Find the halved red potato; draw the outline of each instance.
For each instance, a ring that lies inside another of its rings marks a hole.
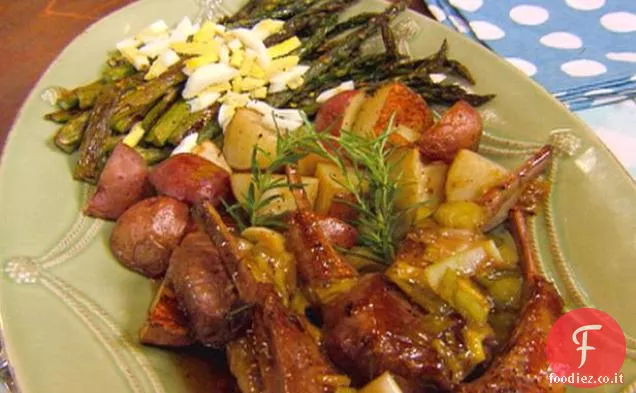
[[[84,213],[90,216],[110,220],[115,220],[131,206],[150,194],[151,190],[147,181],[148,170],[146,162],[136,150],[120,142],[115,148],[107,161],[98,181],[95,193],[86,204],[84,208]]]
[[[381,134],[385,131],[392,116],[394,115],[394,128],[393,133],[390,137],[390,141],[395,144],[405,145],[416,141],[422,133],[434,124],[433,114],[423,98],[404,84],[394,82],[384,85],[362,104],[352,130],[357,134],[365,136],[376,136]]]
[[[219,204],[221,199],[230,195],[230,173],[206,159],[194,154],[184,153],[171,157],[154,168],[150,175],[150,181],[159,194],[167,195],[180,201],[192,204],[202,199],[207,199]]]
[[[121,215],[111,233],[110,242],[111,251],[118,261],[128,268],[151,278],[162,277],[168,269],[171,253],[180,243],[188,228],[190,219],[189,208],[186,204],[170,197],[160,196],[146,199],[134,205]]]
[[[421,153],[423,157],[431,161],[438,160],[444,161],[450,163],[461,149],[477,150],[483,130],[483,125],[481,117],[478,111],[465,101],[459,101],[450,108],[443,116],[439,122],[424,132],[417,142]]]
[[[322,132],[327,130],[334,135],[339,135],[341,130],[351,130],[359,112],[366,98],[365,92],[358,90],[351,90],[339,93],[322,104],[316,116],[315,124],[318,132]]]

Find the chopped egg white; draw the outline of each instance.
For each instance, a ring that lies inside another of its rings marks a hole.
[[[171,156],[173,156],[177,154],[190,153],[194,150],[197,145],[198,133],[192,133],[184,138],[176,148],[172,151]]]
[[[188,79],[184,90],[182,94],[184,98],[189,99],[194,97],[201,92],[207,87],[211,85],[230,81],[239,74],[239,71],[225,64],[218,63],[214,64],[210,64],[196,69]]]
[[[304,122],[304,118],[300,110],[290,109],[277,109],[264,102],[252,100],[246,106],[247,108],[255,110],[263,115],[263,121],[265,125],[273,129],[279,129],[285,131],[293,131],[300,127]]]
[[[170,29],[164,20],[158,20],[150,25],[144,29],[138,34],[134,37],[141,42],[146,43],[155,39],[166,33]]]
[[[316,103],[323,103],[325,102],[334,96],[345,91],[355,90],[355,85],[353,81],[348,81],[342,83],[338,86],[328,90],[321,92],[316,99]]]
[[[250,30],[243,28],[235,29],[229,32],[232,36],[236,37],[242,42],[245,47],[253,50],[256,54],[257,61],[261,67],[268,68],[271,62],[271,59],[265,46],[259,35]]]
[[[121,51],[130,48],[138,48],[141,44],[141,42],[133,38],[128,38],[121,41],[116,44],[116,48]]]
[[[170,36],[170,42],[185,42],[188,38],[196,33],[200,28],[198,25],[193,25],[191,21],[188,17],[185,17],[177,26],[172,32]]]
[[[236,112],[237,107],[233,105],[229,104],[222,104],[219,109],[217,121],[222,128],[224,132],[229,124],[233,117]]]
[[[284,71],[276,73],[269,78],[270,86],[269,92],[274,93],[283,91],[287,89],[287,85],[294,80],[304,75],[308,71],[310,67],[305,65],[298,65],[291,68],[287,71]]]
[[[170,44],[169,40],[165,39],[159,39],[157,40],[151,41],[139,48],[139,52],[144,55],[151,58],[155,58],[170,48]]]
[[[197,112],[201,110],[205,109],[217,102],[221,95],[219,92],[207,91],[192,99],[188,101],[190,108],[191,112]]]

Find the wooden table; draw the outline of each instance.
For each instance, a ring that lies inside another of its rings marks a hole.
[[[136,0],[16,0],[0,2],[0,38],[0,53],[2,57],[0,64],[0,87],[3,91],[0,95],[0,152],[13,121],[22,103],[40,76],[59,53],[73,38],[91,24],[111,12]],[[411,7],[421,12],[428,11],[421,0],[415,0]]]

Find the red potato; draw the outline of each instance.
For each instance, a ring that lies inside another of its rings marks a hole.
[[[334,135],[339,135],[341,130],[351,130],[354,122],[366,98],[366,94],[362,91],[358,90],[351,90],[337,94],[322,104],[316,116],[315,124],[318,132],[328,130]]]
[[[423,98],[404,84],[394,82],[382,86],[373,95],[364,102],[360,109],[352,130],[359,135],[367,135],[376,136],[381,134],[385,131],[392,116],[394,115],[394,128],[389,140],[394,144],[406,145],[416,141],[422,133],[434,124],[433,114]]]
[[[115,220],[131,206],[150,194],[151,190],[147,181],[148,170],[145,160],[136,150],[122,143],[121,143],[116,146],[108,160],[100,176],[95,193],[84,207],[84,213],[90,216],[110,220]]]
[[[230,176],[228,172],[210,161],[197,155],[187,153],[185,154],[178,154],[159,164],[150,174],[150,182],[160,194],[166,195],[186,203],[193,204],[202,199],[208,199],[218,204],[222,198],[226,198],[231,194],[230,183]]]
[[[171,253],[179,244],[189,226],[190,217],[189,206],[170,197],[160,196],[143,200],[129,208],[118,220],[110,237],[110,248],[117,260],[130,269],[151,278],[155,278],[163,276],[168,268]]]
[[[450,108],[443,116],[438,123],[427,130],[421,137],[417,143],[422,156],[427,159],[433,161],[438,160],[450,163],[461,149],[477,150],[483,130],[483,125],[481,117],[478,111],[465,101],[459,101]]]

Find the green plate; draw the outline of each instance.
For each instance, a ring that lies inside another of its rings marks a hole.
[[[94,80],[106,55],[116,42],[160,18],[172,23],[186,15],[195,16],[197,9],[196,1],[142,0],[105,18],[77,37],[52,65],[29,96],[10,133],[0,168],[0,261],[3,267],[0,290],[0,311],[4,341],[16,380],[23,393],[56,392],[77,393],[222,391],[223,379],[211,377],[197,378],[199,371],[213,367],[194,356],[189,360],[199,366],[182,366],[182,358],[166,351],[138,346],[136,334],[144,319],[155,288],[154,283],[121,267],[108,252],[107,241],[111,225],[78,215],[86,189],[70,179],[70,159],[55,150],[50,141],[56,127],[41,118],[50,109],[38,96],[48,85],[74,86]],[[562,149],[549,174],[554,186],[546,213],[531,220],[543,268],[556,283],[571,307],[593,306],[610,313],[625,330],[631,359],[636,354],[636,312],[631,302],[636,296],[636,185],[588,127],[522,73],[487,50],[452,31],[415,13],[405,14],[421,27],[410,45],[414,55],[423,56],[435,51],[444,38],[448,39],[452,55],[470,67],[478,81],[475,91],[496,93],[498,97],[481,110],[488,129],[481,152],[512,166],[539,145],[553,140]],[[628,358],[623,368],[626,382],[636,381],[636,363]],[[382,8],[383,2],[369,0],[356,7],[358,11]],[[596,391],[616,392],[631,389],[626,386],[609,385]]]

